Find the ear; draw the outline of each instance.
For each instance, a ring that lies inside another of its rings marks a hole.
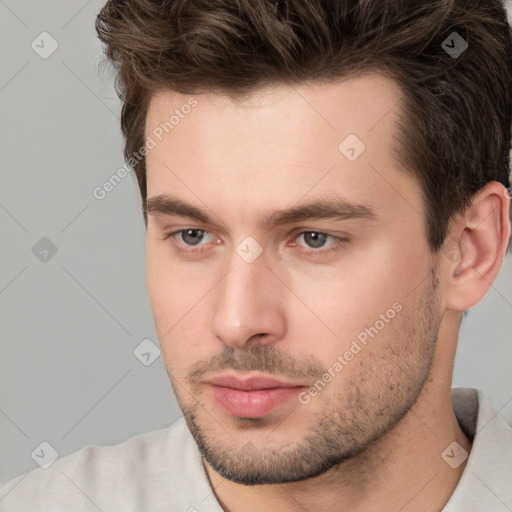
[[[447,309],[461,312],[468,309],[478,303],[486,294],[496,277],[502,265],[509,241],[511,232],[510,219],[510,197],[509,190],[499,183],[494,181],[489,183],[477,193],[463,215],[455,221],[445,242],[444,252],[448,260],[446,271],[446,293],[445,297]]]

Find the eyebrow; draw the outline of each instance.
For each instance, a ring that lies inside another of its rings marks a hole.
[[[268,228],[305,221],[331,219],[335,220],[364,219],[375,220],[377,216],[374,210],[367,205],[351,203],[340,197],[331,195],[325,198],[320,198],[311,202],[281,210],[273,210],[263,216],[260,220],[260,224]],[[180,216],[187,217],[205,224],[215,224],[207,212],[178,198],[165,194],[148,197],[144,211],[149,215],[155,216],[159,215]]]

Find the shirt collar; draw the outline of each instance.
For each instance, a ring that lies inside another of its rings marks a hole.
[[[512,512],[512,429],[497,412],[481,391],[470,388],[452,388],[452,403],[454,412],[461,428],[469,438],[473,440],[472,447],[464,471],[454,492],[442,512],[480,512],[484,511],[501,512]]]

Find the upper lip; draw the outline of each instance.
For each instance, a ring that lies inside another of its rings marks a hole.
[[[208,384],[219,386],[248,391],[253,390],[277,388],[300,387],[304,386],[304,384],[289,382],[266,376],[258,375],[242,378],[232,375],[217,375],[207,380]]]

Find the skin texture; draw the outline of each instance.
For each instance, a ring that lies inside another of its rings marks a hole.
[[[218,501],[228,511],[295,510],[322,511],[326,510],[435,511],[443,508],[456,486],[465,464],[453,470],[440,455],[454,440],[470,453],[471,442],[460,429],[453,413],[450,394],[452,372],[461,313],[481,300],[499,271],[510,233],[507,196],[504,187],[494,181],[481,190],[465,213],[453,219],[445,248],[434,256],[426,243],[422,193],[413,175],[400,165],[393,150],[401,91],[395,82],[373,73],[333,83],[267,87],[240,103],[220,94],[197,94],[197,103],[147,154],[148,199],[166,193],[206,211],[212,220],[207,223],[176,215],[149,215],[147,234],[147,281],[151,305],[166,367],[187,423],[203,455],[205,467]],[[238,418],[224,411],[213,398],[204,380],[218,374],[274,376],[309,388],[330,369],[331,380],[308,401],[291,399],[261,419]],[[268,213],[332,196],[373,209],[375,218],[317,219],[270,227],[259,221]],[[190,96],[163,90],[152,98],[145,127],[148,135],[190,100]],[[351,133],[365,144],[365,150],[352,162],[337,147]],[[351,357],[345,355],[370,325],[378,331]],[[250,263],[237,250],[241,245],[253,256],[258,247],[262,252]],[[344,357],[341,371],[332,369],[339,356]],[[311,232],[328,234],[342,239],[314,237]],[[181,229],[205,230],[168,236]],[[258,244],[245,245],[251,236]]]

